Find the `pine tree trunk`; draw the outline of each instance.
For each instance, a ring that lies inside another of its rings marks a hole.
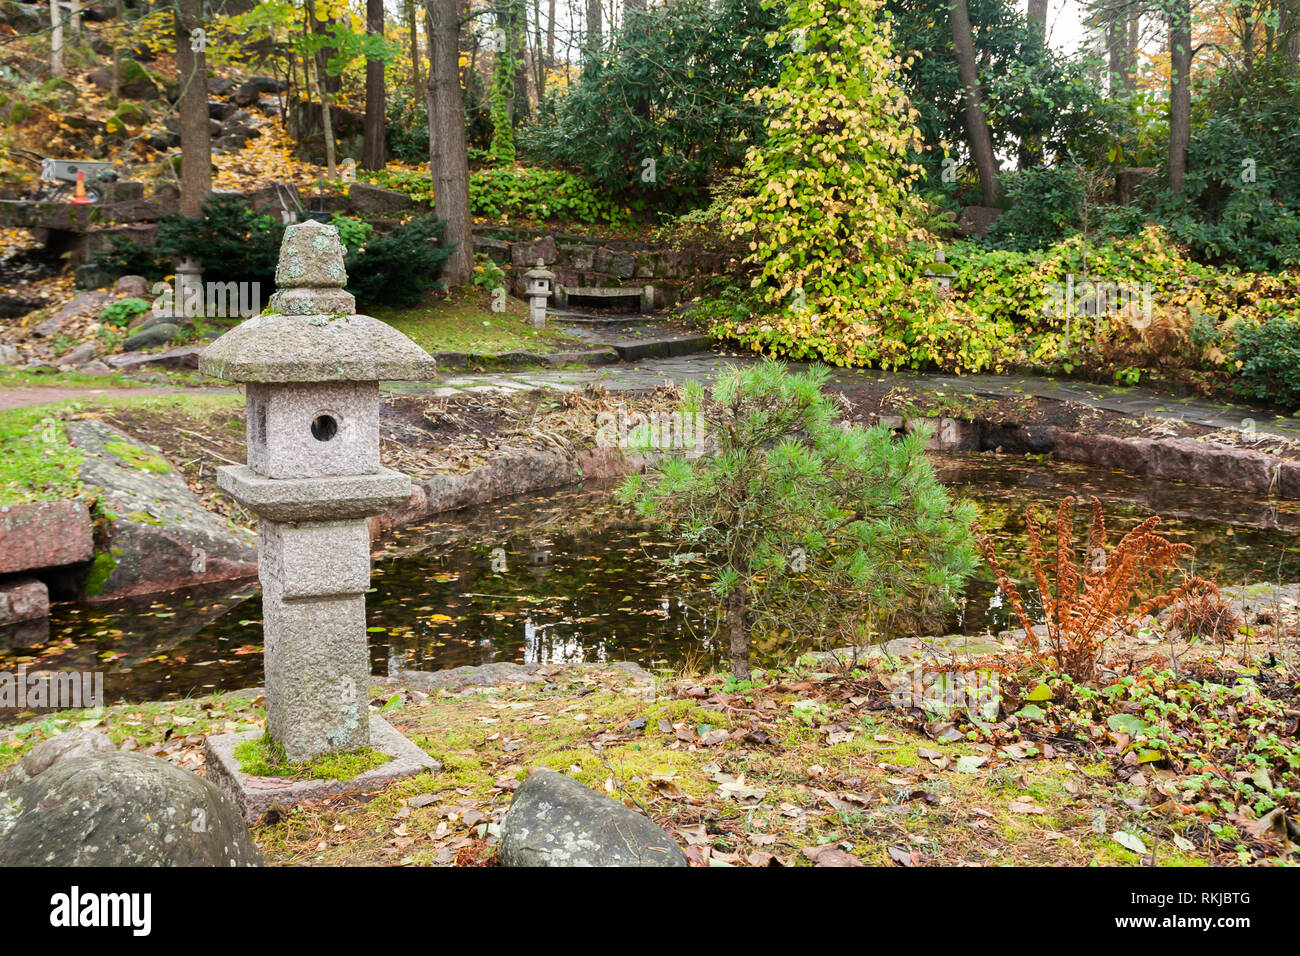
[[[727,625],[729,637],[731,670],[734,677],[739,680],[746,680],[750,678],[750,640],[747,618],[747,594],[744,586],[740,585],[728,595],[727,614]]]
[[[1169,148],[1167,178],[1169,190],[1176,195],[1181,193],[1185,184],[1187,168],[1187,153],[1190,136],[1190,114],[1191,110],[1190,75],[1192,56],[1191,21],[1191,0],[1176,0],[1169,13],[1169,44],[1171,56],[1171,79],[1169,113]]]
[[[428,109],[429,119],[431,172],[434,183],[436,215],[446,222],[445,241],[454,244],[450,257],[444,262],[442,275],[450,286],[468,284],[472,274],[472,237],[468,185],[469,180],[462,94],[459,67],[459,20],[456,0],[426,0],[426,28],[430,60]]]
[[[981,185],[982,205],[993,206],[997,200],[998,169],[984,108],[973,45],[972,32],[966,0],[951,0],[950,15],[959,74],[964,91],[964,116],[972,158],[978,170]]]
[[[363,131],[363,155],[361,164],[365,169],[376,170],[383,169],[386,163],[385,120],[386,99],[384,65],[382,59],[370,58],[366,62],[365,85],[366,98]],[[384,33],[384,9],[383,0],[366,0],[366,33],[377,35],[382,38]]]
[[[174,16],[177,49],[176,56],[181,93],[178,105],[181,143],[181,190],[179,210],[183,216],[199,216],[203,202],[211,192],[211,139],[207,101],[205,53],[202,49],[192,50],[191,31],[203,28],[203,0],[178,0]]]

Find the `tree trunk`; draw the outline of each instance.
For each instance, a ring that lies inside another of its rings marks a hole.
[[[426,28],[430,60],[429,85],[429,120],[431,172],[434,184],[436,215],[446,222],[445,241],[455,245],[443,266],[443,276],[450,286],[467,285],[472,275],[472,237],[468,185],[469,179],[462,93],[459,68],[459,22],[457,0],[426,0]]]
[[[738,680],[746,680],[750,678],[750,641],[747,617],[747,593],[742,583],[728,596],[727,611],[727,625],[729,637],[730,660],[732,675]]]
[[[966,0],[951,0],[950,10],[955,52],[964,93],[964,116],[972,158],[978,170],[981,185],[982,205],[992,206],[996,203],[998,184],[997,179],[998,169],[984,107],[974,52],[971,26]]]
[[[1113,4],[1105,13],[1104,34],[1105,38],[1109,79],[1109,92],[1113,98],[1129,89],[1126,71],[1128,36],[1128,25],[1121,9],[1125,0]]]
[[[1130,14],[1128,22],[1128,34],[1125,58],[1125,71],[1128,78],[1130,92],[1136,91],[1137,63],[1137,56],[1140,43],[1141,25],[1141,11],[1135,7]]]
[[[545,47],[543,38],[541,5],[540,0],[535,0],[533,7],[534,17],[533,33],[534,37],[533,74],[533,81],[539,106],[544,96],[547,65],[544,54]]]
[[[1027,20],[1032,32],[1041,44],[1046,44],[1047,26],[1047,0],[1028,0],[1027,13]]]
[[[555,42],[556,0],[548,0],[548,16],[546,38],[546,60],[545,64],[547,69],[554,68]]]
[[[1279,30],[1280,36],[1280,43],[1288,62],[1294,66],[1300,65],[1300,0],[1285,0],[1281,10]]]
[[[417,99],[424,99],[426,95],[421,79],[420,64],[420,58],[416,9],[417,5],[415,0],[407,0],[407,12],[410,54],[412,66],[412,88]]]
[[[1169,190],[1176,195],[1181,193],[1185,184],[1187,168],[1187,153],[1190,136],[1190,74],[1192,58],[1191,15],[1191,0],[1176,0],[1169,13],[1169,45],[1171,57],[1171,79],[1169,113],[1169,148],[1167,178]]]
[[[181,93],[178,105],[182,158],[179,212],[190,217],[199,215],[203,203],[211,191],[211,137],[208,117],[205,54],[202,43],[192,41],[191,32],[203,28],[203,0],[178,0],[174,16],[177,49],[176,56]]]
[[[113,43],[111,65],[111,81],[110,96],[115,101],[119,98],[121,81],[121,31],[124,25],[124,6],[122,0],[115,0],[115,21],[113,35]]]
[[[530,116],[530,103],[528,95],[528,36],[525,0],[512,0],[509,22],[515,59],[515,71],[513,79],[513,92],[511,117],[512,125],[517,126]]]
[[[63,76],[63,22],[59,0],[50,0],[49,5],[51,25],[51,41],[50,64],[51,75],[55,77]]]
[[[602,33],[602,9],[601,0],[586,0],[586,36],[588,45],[594,47],[599,45]]]
[[[386,99],[385,92],[385,67],[382,59],[370,58],[366,62],[365,85],[366,98],[363,131],[363,146],[362,167],[371,170],[383,169],[386,163],[385,120]],[[384,9],[383,0],[366,0],[366,32],[382,38],[384,33]]]

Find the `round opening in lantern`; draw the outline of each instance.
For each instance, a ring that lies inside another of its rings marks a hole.
[[[311,422],[311,433],[315,439],[322,442],[331,440],[337,434],[338,424],[335,418],[329,415],[320,415]]]

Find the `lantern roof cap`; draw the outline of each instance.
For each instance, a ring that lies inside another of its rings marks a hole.
[[[554,279],[556,274],[546,268],[544,259],[538,258],[536,266],[524,273],[524,277],[528,279]]]

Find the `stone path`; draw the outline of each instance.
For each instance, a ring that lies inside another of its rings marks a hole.
[[[877,385],[950,390],[958,393],[992,397],[1033,396],[1049,400],[1069,401],[1138,418],[1145,416],[1173,420],[1213,428],[1248,428],[1289,438],[1300,439],[1300,419],[1271,415],[1249,407],[1159,394],[1143,388],[1109,386],[1036,376],[954,375],[836,368],[831,377],[832,384],[843,386]],[[520,391],[541,387],[564,391],[580,389],[588,384],[600,384],[611,391],[651,389],[667,382],[710,382],[723,365],[757,361],[752,355],[710,352],[578,370],[530,370],[447,376],[433,394],[447,397],[459,391]]]
[[[574,324],[574,320],[556,316],[552,321],[554,325],[562,327],[566,333],[590,345],[613,348],[623,361],[636,361],[653,358],[666,358],[710,351],[713,346],[712,338],[699,332],[660,321],[643,319],[633,322],[620,322],[608,324]]]
[[[1159,394],[1143,388],[1111,386],[1027,375],[954,375],[838,368],[832,372],[831,383],[842,386],[877,385],[946,390],[989,397],[1035,396],[1046,399],[1074,402],[1136,418],[1144,416],[1179,421],[1210,428],[1248,429],[1300,440],[1300,418],[1270,415],[1247,406]],[[569,392],[596,383],[612,391],[652,389],[660,384],[695,381],[708,384],[723,365],[757,361],[753,355],[711,351],[580,369],[525,369],[478,373],[450,373],[439,378],[433,389],[426,385],[393,385],[390,390],[447,397],[462,391],[525,391],[540,387]],[[155,395],[194,391],[181,388],[105,388],[31,387],[0,390],[0,410],[67,399],[112,395]],[[583,330],[588,334],[613,339],[626,335],[629,326]]]

